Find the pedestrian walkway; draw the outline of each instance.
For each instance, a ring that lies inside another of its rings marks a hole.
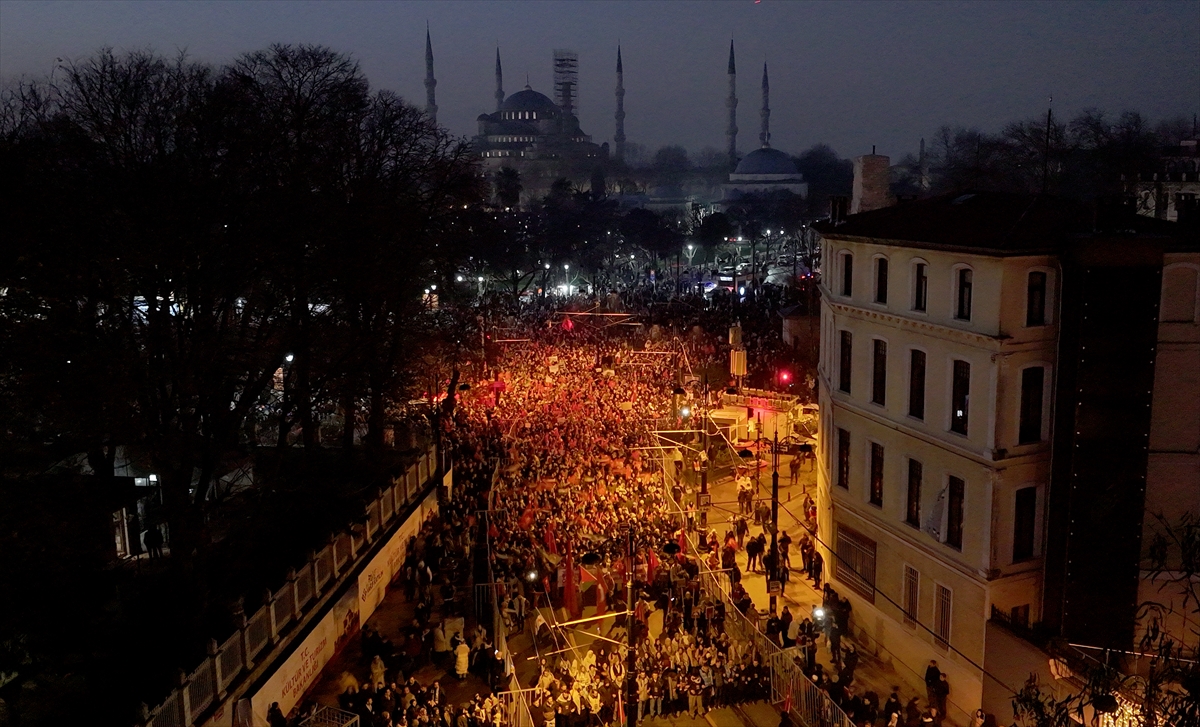
[[[816,499],[816,471],[812,459],[801,468],[797,482],[792,485],[789,472],[790,455],[781,455],[779,466],[779,533],[787,532],[792,538],[790,577],[779,599],[779,611],[786,605],[797,619],[811,617],[812,609],[822,604],[823,594],[806,577],[799,565],[798,545],[802,535],[807,532],[802,522],[802,506],[806,494]],[[842,643],[853,643],[860,657],[852,685],[856,693],[876,692],[882,705],[894,686],[898,686],[904,701],[913,696],[925,697],[925,686],[921,677],[902,666],[898,670],[890,660],[885,661],[854,638],[852,634],[843,634]],[[708,518],[709,525],[723,532],[730,517],[738,512],[736,483],[731,475],[709,484],[712,506]],[[742,584],[752,598],[759,613],[767,612],[769,599],[766,573],[748,571],[745,550],[738,552],[738,565],[742,570]],[[817,661],[831,674],[837,674],[826,640],[820,639]],[[764,470],[760,474],[756,497],[771,500],[771,470]],[[750,537],[766,532],[769,543],[770,532],[751,523]],[[822,585],[829,576],[830,564],[826,562]]]
[[[361,629],[323,670],[303,701],[338,707],[338,698],[351,683],[361,686],[369,680],[369,666],[362,654],[362,634]],[[445,703],[456,705],[470,701],[475,695],[489,695],[491,691],[483,680],[473,674],[460,681],[451,673],[433,664],[425,664],[412,674],[403,674],[404,679],[413,676],[425,687],[437,682],[443,691]],[[399,633],[411,624],[415,616],[415,603],[405,600],[403,589],[397,586],[390,589],[382,602],[368,620],[366,624],[377,629],[382,636],[395,641]],[[473,613],[466,615],[466,629],[474,626]],[[442,620],[436,605],[431,624]]]

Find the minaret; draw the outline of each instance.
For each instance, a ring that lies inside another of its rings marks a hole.
[[[762,107],[760,112],[761,128],[759,137],[760,143],[763,148],[768,148],[770,144],[769,119],[770,118],[769,97],[769,86],[767,69],[767,65],[764,61],[764,67],[762,81]]]
[[[494,95],[496,100],[496,108],[499,112],[505,97],[503,89],[501,60],[498,47],[497,46],[496,55],[495,73],[496,85],[496,90]]]
[[[731,39],[728,67],[728,75],[729,93],[726,103],[729,113],[729,121],[726,132],[728,139],[728,153],[731,165],[737,165],[737,154],[736,137],[737,133],[736,116],[737,99],[736,92],[736,73],[733,41]]]
[[[425,56],[426,68],[426,77],[424,83],[426,89],[427,101],[425,112],[435,124],[437,120],[437,112],[438,108],[435,102],[435,93],[436,81],[434,77],[433,62],[433,55],[429,30],[427,25],[426,50]]]
[[[616,100],[616,111],[615,115],[616,129],[614,137],[615,149],[615,158],[618,164],[624,163],[624,150],[626,138],[624,126],[625,113],[623,103],[625,92],[623,85],[623,69],[620,45],[618,48],[616,72],[617,83],[615,92]]]

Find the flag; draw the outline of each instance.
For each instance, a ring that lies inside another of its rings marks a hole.
[[[625,715],[621,691],[624,687],[623,684],[617,693],[616,718],[616,725],[626,725],[627,721]]]
[[[659,560],[653,549],[648,549],[647,562],[648,560],[648,580],[653,582],[655,574],[659,566]]]
[[[580,567],[580,583],[585,584],[591,582],[596,582],[600,580],[585,567]]]
[[[784,714],[788,714],[792,711],[793,703],[793,693],[790,685],[783,704],[782,711]]]

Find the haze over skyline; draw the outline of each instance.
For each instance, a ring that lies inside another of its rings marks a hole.
[[[897,159],[945,124],[997,131],[1007,123],[1044,114],[1049,95],[1059,119],[1093,106],[1113,114],[1136,109],[1152,121],[1200,112],[1200,13],[1196,2],[910,3],[858,2],[831,3],[734,0],[726,2],[286,2],[32,2],[0,1],[0,77],[48,76],[58,59],[83,59],[105,44],[121,50],[151,48],[169,56],[184,48],[194,60],[218,64],[277,42],[322,44],[356,58],[374,88],[391,88],[419,107],[424,107],[424,33],[428,20],[433,42],[440,122],[457,135],[474,136],[477,115],[494,111],[494,48],[501,47],[506,95],[529,85],[550,96],[553,48],[573,48],[580,56],[578,113],[583,130],[597,142],[612,141],[616,48],[623,47],[627,139],[652,151],[663,144],[681,144],[694,154],[704,148],[724,149],[726,67],[730,37],[737,45],[739,151],[757,149],[762,62],[770,64],[772,146],[795,154],[821,141],[848,157],[876,149]]]

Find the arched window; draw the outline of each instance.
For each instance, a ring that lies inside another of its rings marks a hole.
[[[851,297],[853,290],[853,254],[848,251],[843,251],[840,256],[842,280],[841,289],[841,295],[845,297]]]
[[[886,305],[888,300],[888,289],[889,261],[886,256],[879,255],[874,258],[874,302],[877,304]]]
[[[925,313],[928,309],[928,280],[929,266],[926,260],[918,258],[913,258],[910,269],[912,282],[911,289],[911,307],[913,311]]]
[[[969,267],[964,265],[955,267],[954,287],[955,295],[954,317],[959,320],[970,321],[972,316],[973,294],[973,270]]]

